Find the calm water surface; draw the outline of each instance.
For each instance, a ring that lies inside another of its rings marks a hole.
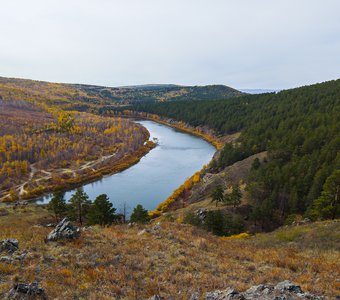
[[[107,194],[114,206],[120,212],[125,202],[130,213],[137,204],[142,204],[146,209],[150,210],[155,209],[158,204],[164,200],[189,177],[199,170],[210,161],[215,152],[215,147],[202,139],[189,134],[180,132],[170,127],[151,121],[137,121],[149,130],[151,136],[150,139],[157,138],[159,145],[153,149],[135,165],[119,173],[107,176],[95,182],[83,185],[84,191],[88,194],[90,199],[93,200],[100,194]],[[65,198],[68,200],[74,192],[74,190],[66,192]],[[40,202],[47,203],[51,197],[47,196]]]

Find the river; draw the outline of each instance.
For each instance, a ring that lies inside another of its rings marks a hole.
[[[142,204],[146,209],[151,210],[155,209],[157,205],[165,199],[188,178],[210,161],[216,150],[214,146],[202,139],[187,133],[181,132],[168,126],[147,120],[136,121],[145,127],[150,133],[150,139],[156,138],[158,141],[158,145],[142,158],[138,163],[119,173],[107,176],[97,181],[85,185],[82,187],[92,201],[100,194],[107,194],[117,211],[121,213],[125,202],[128,216],[137,204]],[[47,203],[51,196],[47,196],[37,202],[39,203]],[[74,190],[66,192],[65,197],[67,201],[74,192]]]

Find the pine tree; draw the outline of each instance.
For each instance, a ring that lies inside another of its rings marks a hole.
[[[83,225],[84,219],[88,211],[91,202],[88,198],[88,195],[84,192],[82,188],[78,188],[75,194],[73,194],[71,198],[68,206],[69,210],[69,217],[74,220],[76,220],[81,224],[79,225]]]
[[[66,193],[62,192],[55,192],[52,197],[49,203],[48,204],[48,210],[52,211],[54,214],[57,222],[63,217],[67,210],[66,202],[64,197]]]
[[[90,207],[87,216],[87,223],[90,225],[98,224],[103,225],[111,224],[116,218],[116,208],[114,208],[112,203],[110,202],[108,196],[105,194],[103,194],[98,196]]]
[[[217,185],[213,191],[211,195],[212,199],[212,202],[215,202],[217,207],[219,202],[224,202],[225,198],[224,197],[224,191],[222,186],[221,185]]]
[[[334,219],[340,217],[340,170],[335,170],[327,179],[323,187],[323,190],[321,196],[315,200],[313,207],[310,214],[311,214],[313,218]]]
[[[228,198],[228,202],[234,206],[235,207],[241,204],[242,193],[241,192],[239,184],[235,184],[232,189],[232,193],[230,194]]]
[[[139,204],[135,207],[131,216],[130,219],[131,222],[140,223],[145,223],[149,222],[150,218],[147,210],[143,208],[143,206]]]

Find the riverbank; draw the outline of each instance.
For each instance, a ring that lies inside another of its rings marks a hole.
[[[176,189],[173,192],[170,196],[157,205],[156,209],[149,211],[149,216],[152,218],[156,218],[160,216],[165,212],[166,212],[185,194],[190,194],[193,187],[199,183],[205,170],[207,169],[207,165],[204,165],[203,167],[184,182]],[[152,114],[148,114],[145,117],[145,113],[137,113],[139,117],[144,119],[149,120],[171,127],[183,132],[191,134],[199,137],[205,140],[214,146],[218,150],[214,155],[222,149],[224,144],[221,137],[219,138],[213,134],[208,134],[203,132],[197,128],[190,126],[187,124],[170,119],[162,119],[160,116]],[[184,207],[184,201],[182,201],[182,204],[176,204],[180,207]],[[225,142],[229,138],[224,137]],[[237,138],[239,135],[237,133]]]
[[[151,134],[143,126],[144,135],[144,139],[141,143],[141,146],[134,152],[124,156],[118,160],[110,163],[110,158],[114,156],[114,154],[107,157],[106,156],[108,164],[103,165],[106,161],[104,156],[95,161],[100,161],[100,167],[88,167],[92,165],[89,162],[83,165],[79,166],[78,170],[68,170],[64,171],[65,176],[59,184],[50,184],[46,183],[22,195],[20,198],[11,199],[10,195],[10,191],[6,194],[5,192],[0,199],[0,202],[4,202],[8,203],[20,200],[36,201],[36,200],[56,191],[65,191],[76,188],[82,185],[99,180],[105,176],[121,172],[130,167],[138,163],[142,157],[146,155],[150,150],[157,146],[155,143],[149,140]],[[37,182],[42,179],[48,182],[48,179],[53,176],[53,169],[48,171],[50,177],[37,178]],[[80,175],[75,173],[79,170],[84,170],[86,165],[87,172]]]
[[[163,118],[158,115],[140,112],[128,111],[124,111],[124,115],[119,115],[123,117],[130,117],[139,118],[156,122],[170,127],[175,129],[201,138],[213,145],[217,151],[214,156],[215,157],[222,149],[225,143],[233,143],[240,136],[240,132],[231,135],[218,137],[212,130],[204,127],[194,127],[182,122],[171,119]],[[164,200],[158,204],[154,210],[149,211],[149,216],[154,219],[160,217],[163,213],[185,207],[188,205],[186,200],[190,197],[193,188],[197,188],[200,184],[201,180],[204,176],[210,162],[209,162],[187,179]]]
[[[157,147],[142,158],[139,163],[121,172],[109,176],[105,176],[100,180],[87,184],[83,185],[83,189],[91,199],[95,199],[99,194],[107,194],[114,206],[118,211],[122,211],[123,207],[127,208],[127,216],[131,213],[133,208],[140,204],[146,209],[150,211],[155,209],[160,203],[166,199],[191,176],[205,165],[208,164],[216,151],[214,146],[199,137],[186,133],[156,122],[148,120],[135,121],[140,124],[150,132],[150,140],[157,141]],[[66,202],[70,199],[75,191],[71,189],[65,193]],[[50,198],[46,197],[38,203],[48,203]]]
[[[199,137],[212,144],[218,150],[222,149],[226,141],[227,136],[219,136],[212,130],[206,127],[199,126],[197,127],[193,127],[186,123],[167,118],[163,118],[158,115],[140,112],[126,110],[121,114],[117,114],[121,117],[134,118],[139,118],[156,122],[176,129],[180,131],[194,135]],[[239,136],[239,133],[236,134]]]

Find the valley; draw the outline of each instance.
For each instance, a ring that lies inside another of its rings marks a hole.
[[[206,1],[185,0],[155,1],[14,0],[1,2],[0,34],[0,300],[340,300],[340,0],[312,1],[308,0]]]
[[[0,197],[10,205],[0,207],[0,239],[12,238],[20,244],[16,254],[0,255],[0,295],[6,295],[14,281],[29,282],[37,281],[50,297],[102,299],[146,299],[154,295],[187,299],[196,292],[202,294],[229,286],[244,292],[250,285],[281,282],[288,279],[317,295],[332,297],[338,294],[339,228],[339,170],[339,125],[336,116],[339,111],[339,80],[271,94],[243,95],[223,100],[142,101],[138,104],[105,99],[84,87],[19,80],[20,84],[2,79],[0,87]],[[80,227],[78,236],[46,243],[46,235],[64,216]],[[16,201],[35,198],[41,201],[34,203]],[[147,87],[148,93],[155,88],[159,94],[159,87]],[[128,217],[138,220],[127,224]],[[94,288],[100,284],[100,292]]]

